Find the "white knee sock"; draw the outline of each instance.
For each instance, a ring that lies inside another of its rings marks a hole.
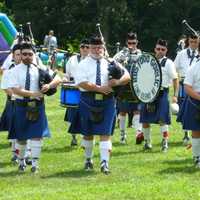
[[[168,125],[162,125],[161,127],[160,125],[160,129],[163,139],[166,140],[167,140],[169,136],[169,130]]]
[[[27,143],[25,153],[25,157],[28,158],[26,157],[31,157],[31,140],[27,140]]]
[[[151,143],[151,136],[150,131],[150,127],[148,128],[142,128],[142,131],[144,135],[144,139],[147,143]]]
[[[91,159],[93,155],[93,152],[94,140],[85,140],[83,137],[82,139],[81,146],[84,148],[85,152],[85,158],[88,159],[88,158]]]
[[[19,144],[17,141],[16,143],[16,147],[18,150],[18,156],[20,164],[21,165],[25,165],[25,159],[24,161],[25,155],[25,153],[26,143],[21,144],[23,143]]]
[[[99,145],[100,151],[100,153],[101,161],[105,160],[107,162],[109,161],[110,155],[112,148],[112,144],[110,140],[108,141],[100,141],[100,147]]]
[[[200,157],[200,138],[192,138],[192,152],[194,157]]]
[[[119,115],[120,123],[120,131],[125,131],[126,120],[126,116]]]
[[[11,149],[13,156],[17,155],[16,152],[16,141],[17,140],[13,139],[11,141]]]
[[[38,166],[38,161],[40,157],[42,144],[42,140],[32,140],[30,141],[30,145],[32,156],[32,166]]]
[[[139,120],[140,120],[140,114],[135,114],[133,117],[132,122],[133,126],[136,130],[137,131],[142,131],[142,125]]]

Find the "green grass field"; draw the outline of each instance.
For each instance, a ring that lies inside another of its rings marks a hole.
[[[119,129],[116,129],[113,139],[113,149],[110,164],[111,170],[111,174],[107,176],[101,173],[99,167],[99,153],[98,138],[96,138],[96,143],[94,157],[95,168],[93,172],[85,172],[83,169],[83,163],[84,159],[81,147],[73,148],[70,147],[70,137],[67,131],[67,125],[63,121],[65,110],[59,106],[59,92],[56,96],[46,98],[46,107],[52,138],[44,140],[42,155],[40,161],[40,173],[35,175],[31,174],[29,166],[24,174],[19,174],[17,170],[17,166],[12,165],[10,161],[11,156],[11,152],[7,138],[7,133],[0,133],[0,200],[85,200],[105,200],[109,199],[114,200],[179,200],[200,199],[200,172],[193,166],[191,150],[187,150],[182,144],[182,135],[180,125],[175,124],[175,118],[173,118],[173,124],[170,128],[170,147],[168,153],[162,153],[160,150],[161,135],[158,126],[152,126],[153,151],[144,153],[142,145],[135,145],[135,138],[133,129],[128,128],[128,145],[121,145],[119,142]],[[0,112],[2,112],[5,101],[5,95],[0,90]]]

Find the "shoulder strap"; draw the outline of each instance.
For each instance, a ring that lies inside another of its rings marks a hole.
[[[161,64],[160,62],[161,67],[165,67],[166,62],[167,60],[167,58],[164,58],[161,62]]]
[[[81,55],[79,54],[78,53],[77,58],[78,63],[79,63],[81,59]]]

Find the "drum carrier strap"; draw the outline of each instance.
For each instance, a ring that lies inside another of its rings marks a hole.
[[[164,58],[161,62],[161,64],[160,62],[161,67],[165,67],[166,62],[168,58]]]

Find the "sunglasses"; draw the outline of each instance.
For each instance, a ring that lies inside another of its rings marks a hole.
[[[165,51],[167,49],[163,48],[156,48],[157,51]]]
[[[29,57],[33,56],[33,53],[29,53],[25,52],[21,54],[24,56],[31,56]]]
[[[138,43],[135,42],[126,42],[130,45],[134,45]]]
[[[87,48],[88,50],[89,46],[90,45],[81,45],[80,48]]]
[[[104,49],[104,47],[103,46],[99,46],[93,45],[95,46],[91,46],[91,49]]]

